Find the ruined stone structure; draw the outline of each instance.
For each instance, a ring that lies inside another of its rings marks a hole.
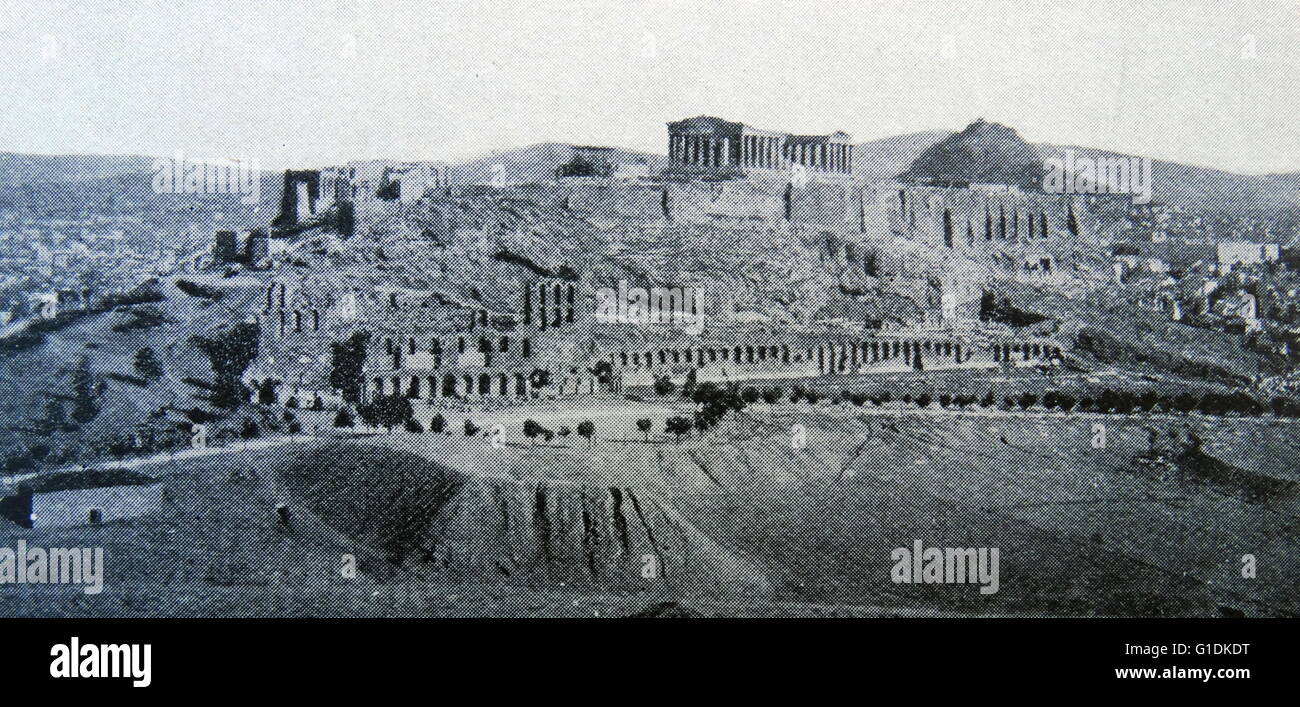
[[[689,167],[739,175],[754,170],[789,170],[791,164],[798,164],[816,172],[848,175],[852,170],[852,141],[848,133],[838,132],[827,135],[796,135],[759,128],[710,116],[700,116],[668,123],[669,137],[668,148],[670,164],[676,167]]]
[[[357,282],[274,280],[259,315],[269,354],[250,369],[249,380],[292,382],[284,390],[327,390],[328,346],[362,330],[371,334],[365,367],[366,396],[399,394],[423,400],[509,399],[619,393],[663,378],[724,382],[858,374],[879,371],[1042,364],[1061,357],[1061,346],[1042,337],[1014,340],[980,325],[974,318],[984,286],[994,278],[1059,276],[1093,224],[1075,197],[988,186],[949,187],[825,180],[798,186],[780,174],[777,179],[690,180],[635,184],[586,182],[538,184],[523,195],[489,195],[487,205],[525,224],[546,206],[562,226],[566,217],[658,247],[680,236],[695,243],[725,234],[718,242],[785,239],[820,251],[823,265],[838,278],[843,302],[908,302],[908,313],[885,320],[834,311],[804,318],[805,326],[771,326],[734,307],[709,311],[710,323],[703,336],[688,336],[680,329],[595,320],[594,284],[571,272],[560,276],[524,260],[513,263],[527,272],[514,295],[486,303],[478,297]],[[296,218],[314,219],[338,203],[370,202],[373,210],[359,209],[359,220],[387,212],[426,215],[411,232],[448,247],[469,234],[510,227],[511,219],[475,221],[463,195],[430,193],[445,184],[445,174],[424,166],[370,161],[324,171],[286,174],[285,209]],[[801,138],[702,116],[670,125],[672,164],[714,174],[757,175],[799,164],[830,175],[851,174],[847,134]],[[218,240],[221,253],[238,253],[245,240],[224,232]]]
[[[1008,365],[1049,363],[1063,354],[1059,344],[1050,340],[980,342],[947,336],[918,332],[851,337],[844,334],[814,333],[740,337],[741,343],[722,343],[720,337],[704,341],[679,341],[666,347],[661,345],[640,349],[622,348],[613,355],[611,361],[621,387],[652,385],[655,379],[666,376],[681,383],[690,371],[695,371],[697,382],[726,382],[804,378],[827,375],[845,375],[890,371],[965,368],[986,368],[1005,361]]]

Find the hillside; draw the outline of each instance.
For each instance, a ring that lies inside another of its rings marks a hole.
[[[1148,428],[1179,430],[1188,422],[1210,437],[1238,425],[1275,444],[1295,443],[1295,426],[1109,418],[1110,447],[1091,449],[1093,416],[961,415],[856,411],[785,405],[753,411],[679,445],[657,433],[644,442],[626,417],[573,408],[559,414],[600,418],[594,442],[529,443],[512,423],[503,446],[459,435],[407,434],[310,440],[143,468],[167,484],[169,504],[156,514],[102,526],[38,532],[0,526],[4,543],[106,547],[106,592],[92,597],[66,587],[0,587],[0,614],[210,616],[511,616],[628,615],[667,600],[715,616],[880,615],[1063,615],[1212,616],[1225,606],[1253,616],[1295,615],[1300,564],[1287,549],[1295,518],[1283,508],[1247,499],[1232,484],[1190,475],[1182,484],[1148,475],[1134,459],[1146,450]],[[999,591],[984,595],[971,585],[909,585],[890,582],[891,548],[909,546],[916,537],[934,546],[1000,548]],[[1246,585],[1233,566],[1243,549],[1274,559],[1268,573]],[[787,429],[796,422],[810,430],[807,449],[790,449]],[[344,555],[356,557],[359,574],[350,580],[338,572]],[[277,525],[273,508],[284,502],[292,522]]]
[[[939,184],[1002,184],[1015,186],[1028,190],[1042,188],[1042,162],[1034,147],[1024,141],[1011,127],[979,119],[964,129],[943,139],[922,152],[898,178],[904,181]]]

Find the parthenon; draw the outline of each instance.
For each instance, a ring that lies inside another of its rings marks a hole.
[[[852,169],[852,152],[851,135],[840,131],[825,135],[796,135],[758,128],[739,122],[731,122],[707,115],[669,123],[669,155],[672,165],[740,172],[753,169],[787,170],[794,163],[818,172],[849,174]]]

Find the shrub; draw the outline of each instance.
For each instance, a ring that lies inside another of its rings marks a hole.
[[[333,423],[335,427],[344,428],[350,428],[355,425],[354,416],[347,407],[344,407],[339,410],[336,415]]]
[[[440,414],[436,414],[431,418],[428,429],[432,433],[441,433],[445,431],[446,427],[446,422],[444,417]]]
[[[666,396],[670,395],[676,390],[676,386],[668,376],[662,376],[656,378],[654,382],[653,387],[655,394],[661,396]]]
[[[692,427],[692,421],[688,418],[677,416],[668,418],[665,422],[665,427],[666,431],[674,435],[678,444],[680,444],[682,436],[689,432]]]
[[[153,349],[149,347],[143,347],[136,352],[133,362],[134,368],[146,379],[152,380],[161,376],[163,372],[161,364],[158,360]]]

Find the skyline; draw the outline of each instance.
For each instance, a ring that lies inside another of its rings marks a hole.
[[[1300,126],[1292,117],[1300,101],[1299,60],[1288,51],[1300,38],[1300,4],[1294,0],[1240,4],[1225,18],[1212,3],[1155,2],[1135,9],[1113,3],[1071,9],[988,0],[950,9],[900,0],[857,5],[698,2],[536,3],[480,8],[469,18],[443,3],[331,0],[317,5],[239,0],[214,9],[190,2],[177,9],[151,0],[38,3],[27,7],[0,0],[0,41],[11,47],[10,67],[0,79],[0,129],[8,138],[3,151],[42,154],[116,154],[251,157],[268,169],[325,165],[370,158],[457,161],[543,142],[602,144],[664,154],[667,121],[705,114],[796,133],[849,132],[857,142],[933,130],[959,130],[978,117],[1012,126],[1029,142],[1091,147],[1246,174],[1300,171]]]

